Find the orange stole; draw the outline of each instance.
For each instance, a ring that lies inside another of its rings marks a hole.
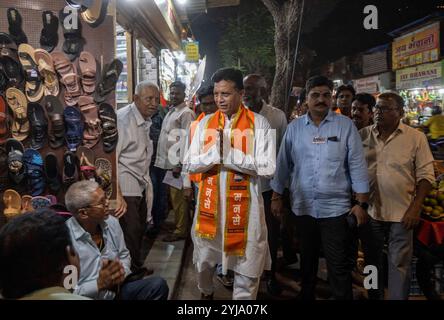
[[[202,112],[195,121],[192,122],[190,126],[190,144],[191,146],[191,142],[194,136],[195,131],[200,121],[205,117],[205,113],[203,112]],[[202,175],[199,173],[195,174],[190,174],[189,177],[192,182],[199,183],[201,180]]]
[[[251,195],[250,192],[250,176],[245,174],[229,170],[227,177],[227,184],[226,195],[227,199],[226,212],[226,220],[224,234],[225,239],[224,244],[224,251],[229,255],[244,256],[247,240],[247,234]],[[196,226],[196,234],[201,237],[210,239],[214,239],[217,229],[219,186],[220,166],[217,166],[208,172],[202,174],[199,191],[199,208]],[[232,123],[230,135],[231,146],[240,150],[247,155],[253,153],[254,131],[254,113],[247,109],[241,105]],[[204,152],[215,144],[215,140],[210,131],[223,128],[225,127],[225,116],[218,110],[207,122],[206,129],[214,129],[205,131]],[[242,138],[241,146],[235,143],[233,129],[237,129],[243,132],[246,130],[247,136]]]

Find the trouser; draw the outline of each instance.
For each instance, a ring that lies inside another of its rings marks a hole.
[[[245,276],[236,272],[234,273],[233,296],[233,300],[255,300],[257,296],[258,291],[260,282],[260,278],[253,278]],[[207,295],[213,294],[214,290],[213,275],[214,277],[215,267],[213,266],[209,266],[202,271],[198,273],[197,277],[199,290],[204,294]]]
[[[444,261],[444,244],[438,245],[432,245],[428,247],[423,244],[416,239],[414,242],[414,251],[415,255],[418,259],[416,265],[416,276],[420,287],[425,296],[430,300],[436,300],[440,298],[438,293],[431,279],[435,264],[439,263]]]
[[[167,196],[167,186],[163,182],[166,172],[166,170],[156,167],[153,164],[150,168],[150,176],[153,187],[153,200],[152,213],[153,223],[155,227],[159,227],[163,223],[166,218],[167,214],[167,205],[168,201]]]
[[[264,205],[266,223],[267,227],[269,248],[272,262],[271,267],[271,273],[272,278],[275,275],[276,269],[277,256],[279,244],[280,228],[280,222],[271,212],[271,199],[273,191],[271,190],[262,193]]]
[[[123,197],[127,204],[127,212],[123,217],[119,219],[124,235],[126,245],[130,253],[131,259],[131,269],[134,270],[142,267],[144,263],[144,257],[141,256],[142,242],[146,226],[147,210],[145,196],[141,197]]]
[[[346,219],[346,214],[338,217],[319,219],[306,215],[296,217],[296,232],[299,240],[301,259],[301,272],[302,280],[301,297],[305,300],[311,300],[315,299],[315,288],[316,284],[320,249],[322,247],[327,264],[328,277],[334,298],[339,300],[352,299],[352,290],[351,273],[349,267],[349,251],[350,231]]]
[[[384,270],[384,246],[387,238],[388,244],[387,260],[388,268],[388,300],[407,300],[409,295],[411,275],[411,265],[413,250],[413,231],[405,229],[402,223],[394,222],[387,222],[370,219],[369,223],[361,228],[360,234],[364,255],[365,264],[375,266],[378,272],[378,289],[368,289],[369,299],[384,299],[384,280],[386,276]]]
[[[176,227],[174,233],[182,237],[186,237],[188,235],[189,223],[190,219],[189,212],[188,207],[189,209],[188,203],[183,194],[183,189],[177,189],[173,187],[170,187],[170,193],[171,201],[173,209],[175,216],[175,225]]]
[[[167,300],[169,292],[168,286],[166,282],[162,277],[152,276],[147,278],[131,282],[124,284],[121,288],[120,295],[118,299],[121,300]]]

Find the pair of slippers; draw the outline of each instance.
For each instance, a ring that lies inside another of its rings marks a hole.
[[[79,103],[79,98],[82,94],[82,92],[87,95],[92,95],[95,91],[97,63],[94,57],[91,53],[83,51],[80,55],[79,63],[80,77],[78,74],[76,65],[70,61],[64,53],[60,52],[54,52],[51,54],[54,64],[55,69],[60,77],[60,82],[65,86],[64,99],[65,103],[69,106],[74,106]]]
[[[25,85],[25,91],[27,98],[30,102],[36,102],[41,100],[44,95],[53,95],[57,96],[59,93],[59,84],[52,57],[45,49],[35,49],[31,46],[27,44],[21,44],[18,49],[18,53],[21,65],[25,73],[26,84]]]

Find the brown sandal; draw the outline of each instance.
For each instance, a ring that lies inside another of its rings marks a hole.
[[[83,135],[83,145],[88,148],[92,148],[99,142],[102,131],[101,128],[101,122],[98,116],[98,109],[93,99],[93,97],[89,96],[81,96],[79,99],[79,107],[84,117],[84,121],[85,125]]]
[[[77,74],[77,70],[75,66],[63,53],[59,52],[53,52],[51,54],[54,64],[55,69],[60,76],[60,81],[65,87],[64,99],[66,104],[69,106],[73,106],[77,104],[81,94],[81,90],[79,82],[79,78]]]
[[[28,137],[30,126],[29,121],[27,115],[27,101],[25,95],[19,90],[15,88],[8,88],[6,92],[6,99],[9,106],[13,112],[12,135],[12,137],[19,141],[23,141]]]

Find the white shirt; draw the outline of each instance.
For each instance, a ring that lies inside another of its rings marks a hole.
[[[199,199],[196,205],[196,212],[191,233],[194,245],[193,260],[197,267],[198,273],[210,266],[214,266],[219,263],[223,263],[223,269],[230,269],[243,275],[254,278],[260,277],[264,269],[269,271],[271,262],[267,238],[267,230],[262,196],[258,177],[272,178],[276,165],[274,140],[270,138],[270,126],[267,120],[260,115],[255,114],[255,138],[253,155],[245,155],[242,151],[232,148],[228,137],[231,120],[226,118],[225,125],[226,132],[224,142],[228,142],[228,146],[224,144],[224,149],[229,150],[226,159],[236,158],[237,162],[230,164],[224,164],[220,172],[219,187],[219,210],[216,235],[214,241],[197,236],[195,231],[199,205]],[[223,232],[225,224],[226,208],[226,184],[228,169],[251,175],[250,186],[251,197],[248,226],[245,257],[229,256],[224,259],[223,246]],[[207,171],[220,162],[219,147],[219,138],[216,139],[216,144],[211,147],[206,154],[201,153],[204,137],[204,130],[211,114],[200,121],[190,147],[187,151],[184,160],[184,171],[190,173],[201,173]]]
[[[288,124],[287,119],[284,112],[279,109],[267,104],[263,101],[262,109],[260,110],[259,114],[265,117],[268,121],[270,125],[271,129],[275,130],[276,147],[276,151],[278,152],[284,135]],[[260,178],[262,192],[273,190],[270,185],[270,179]]]
[[[119,137],[116,151],[118,159],[118,165],[119,183],[123,196],[142,196],[143,192],[151,182],[149,173],[149,169],[153,152],[153,143],[149,135],[151,123],[151,118],[145,120],[142,116],[134,103],[117,110],[117,124]]]
[[[180,163],[182,163],[182,160],[186,142],[187,131],[191,123],[196,117],[194,112],[183,103],[175,107],[174,107],[168,112],[163,121],[157,149],[157,155],[155,163],[155,166],[163,169],[170,170]],[[171,148],[171,153],[169,156],[170,150]]]
[[[368,171],[370,182],[369,215],[374,219],[383,221],[400,222],[415,196],[416,186],[420,180],[426,180],[432,183],[435,181],[433,162],[433,157],[429,148],[426,136],[421,132],[402,123],[400,123],[398,127],[385,142],[378,138],[379,134],[376,125],[365,127],[359,131],[362,139],[366,158],[368,165]]]

